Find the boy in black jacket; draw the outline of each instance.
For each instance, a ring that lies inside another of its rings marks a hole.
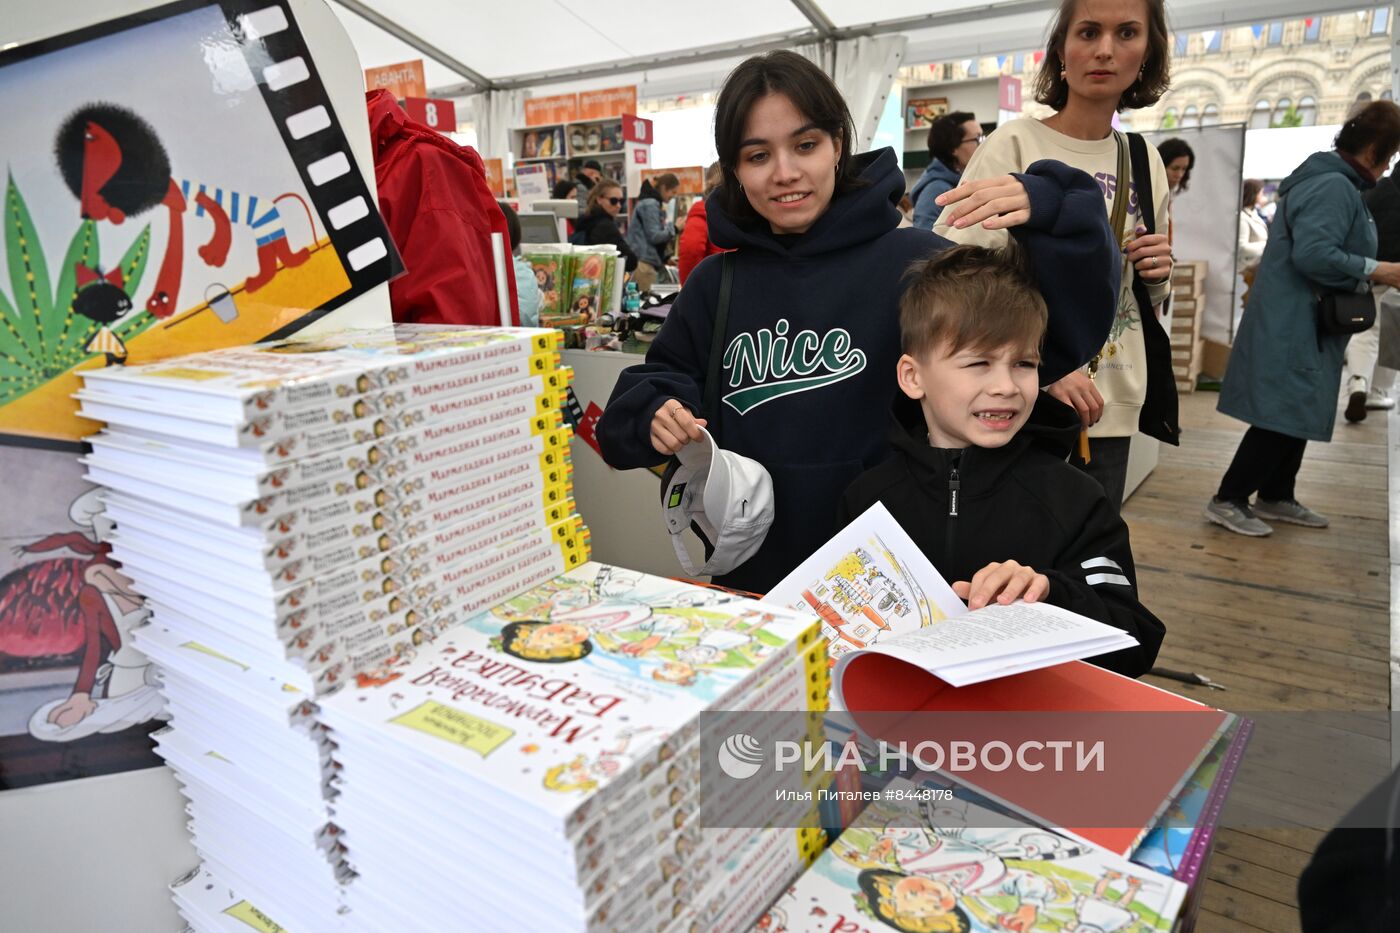
[[[1132,677],[1152,668],[1165,628],[1137,599],[1128,529],[1096,481],[1064,462],[1082,427],[1073,410],[1039,391],[1039,349],[1048,319],[1044,300],[1012,256],[966,245],[914,266],[900,306],[902,350],[896,371],[902,394],[918,402],[921,420],[902,410],[892,431],[893,456],[852,483],[841,500],[838,523],[842,526],[880,500],[972,610],[993,602],[1044,601],[1123,629],[1137,638],[1141,646],[1089,659],[1094,664]]]

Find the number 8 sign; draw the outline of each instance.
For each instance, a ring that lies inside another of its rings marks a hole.
[[[455,102],[447,99],[406,98],[403,103],[407,114],[414,120],[440,132],[446,133],[456,131]]]

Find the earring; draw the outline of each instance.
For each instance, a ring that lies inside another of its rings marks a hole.
[[[1062,66],[1059,72],[1059,76],[1062,80],[1066,78],[1067,74],[1066,69]]]

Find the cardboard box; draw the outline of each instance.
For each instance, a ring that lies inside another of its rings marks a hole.
[[[1217,378],[1223,378],[1225,374],[1231,349],[1229,345],[1207,339],[1203,341],[1201,372]]]

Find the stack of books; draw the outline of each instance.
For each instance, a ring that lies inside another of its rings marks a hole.
[[[314,701],[359,677],[373,681],[386,663],[409,659],[446,629],[510,595],[587,561],[588,537],[570,498],[569,430],[559,414],[570,373],[558,367],[558,334],[543,330],[409,326],[268,343],[89,373],[79,396],[84,416],[106,422],[86,460],[90,479],[105,486],[107,512],[116,524],[112,552],[153,612],[135,641],[158,665],[172,725],[158,735],[158,751],[175,770],[190,804],[191,830],[208,872],[293,928],[322,929],[343,909],[344,885],[352,876],[328,804],[331,757]]]
[[[701,755],[702,733],[748,733],[759,711],[819,711],[826,705],[828,664],[818,623],[799,614],[716,591],[589,562],[452,628],[410,662],[397,662],[324,700],[321,713],[334,746],[334,816],[356,877],[347,897],[356,930],[402,930],[404,904],[411,904],[416,927],[555,930],[744,930],[818,853],[824,840],[813,806],[798,820],[763,785],[725,799],[727,830],[697,818],[705,769],[719,768],[712,754]],[[462,890],[471,890],[470,920],[464,920]],[[816,721],[820,716],[795,715],[786,722]]]

